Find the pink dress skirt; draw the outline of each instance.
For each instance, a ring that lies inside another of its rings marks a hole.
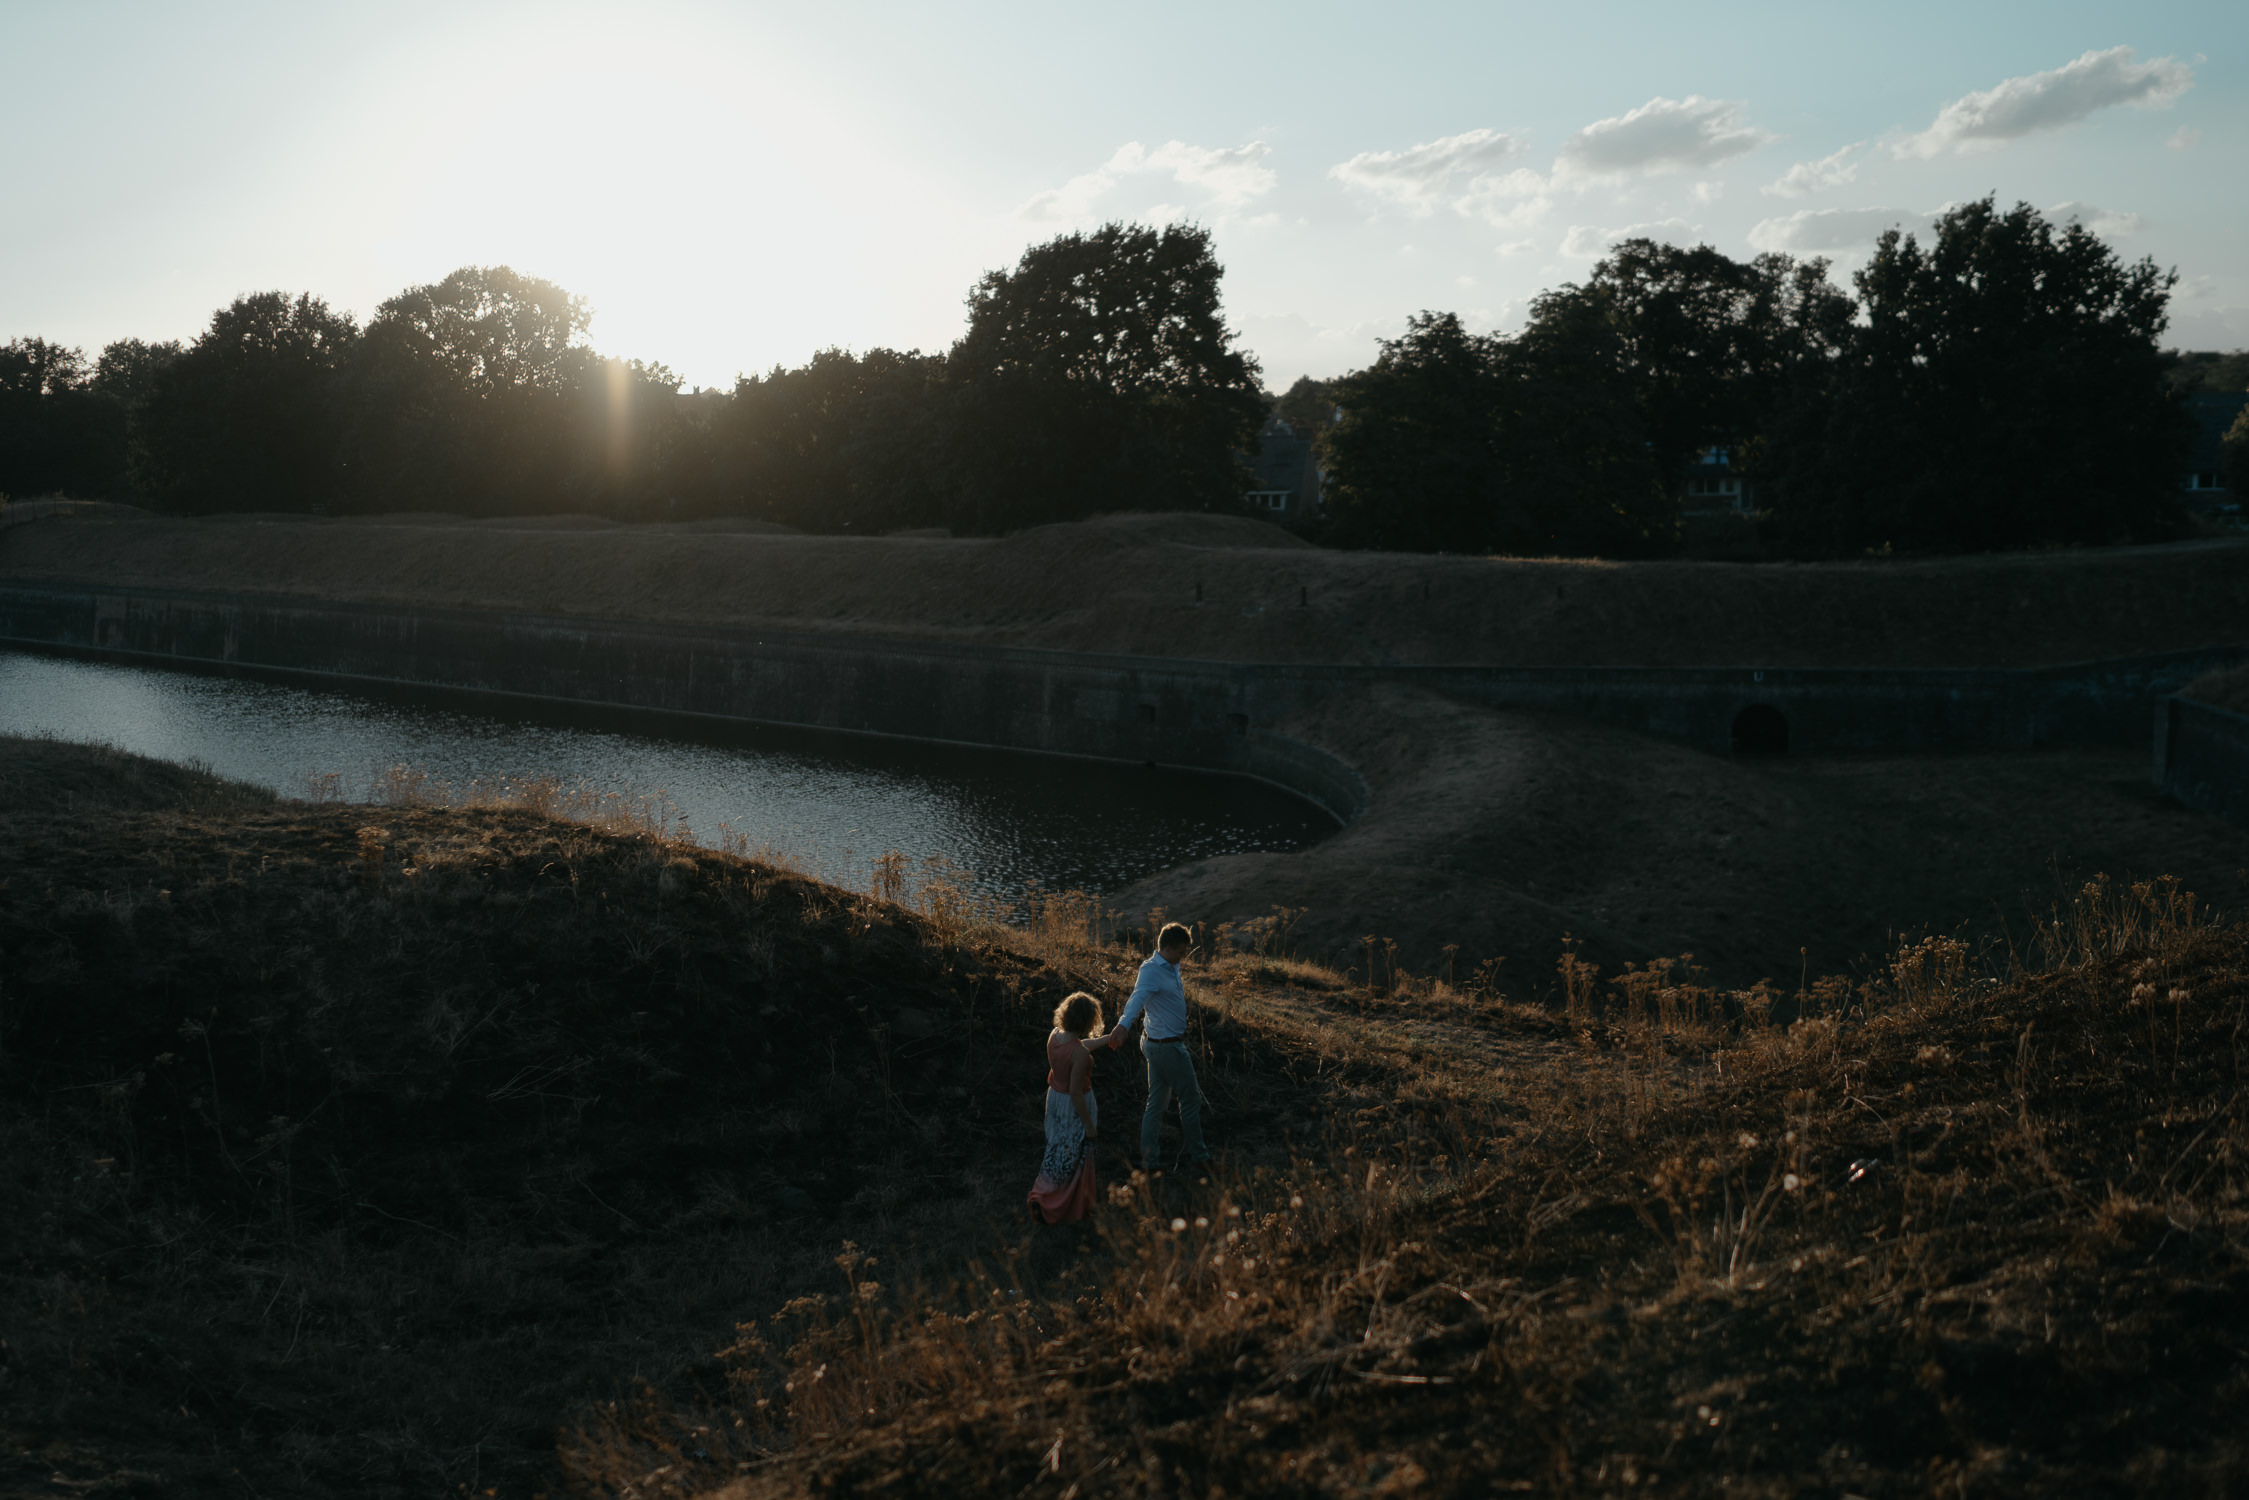
[[[1043,1220],[1049,1224],[1085,1219],[1097,1200],[1095,1154],[1068,1092],[1049,1088],[1045,1097],[1045,1153],[1027,1199]],[[1098,1104],[1090,1087],[1085,1094],[1088,1111],[1098,1126]]]

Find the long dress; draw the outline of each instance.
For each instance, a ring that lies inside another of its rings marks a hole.
[[[1048,1089],[1045,1096],[1045,1149],[1037,1176],[1028,1195],[1030,1203],[1044,1221],[1051,1224],[1084,1219],[1097,1200],[1095,1154],[1068,1090],[1071,1067],[1085,1043],[1057,1029],[1048,1039]],[[1098,1126],[1098,1107],[1090,1082],[1085,1094],[1087,1110]]]

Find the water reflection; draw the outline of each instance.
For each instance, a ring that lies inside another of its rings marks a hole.
[[[349,790],[396,764],[416,765],[452,785],[545,773],[605,791],[667,794],[699,835],[715,843],[721,824],[832,879],[861,885],[869,860],[893,847],[916,859],[938,853],[973,871],[987,889],[1010,895],[1031,884],[1109,892],[1158,869],[1219,854],[1299,849],[1335,830],[1331,819],[1307,802],[1255,781],[1030,755],[735,726],[657,736],[618,712],[567,708],[466,712],[409,692],[311,690],[269,682],[0,650],[0,731],[110,744],[302,797],[312,777],[335,772]]]

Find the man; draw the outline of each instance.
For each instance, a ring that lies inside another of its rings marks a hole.
[[[1187,1043],[1187,1012],[1180,965],[1191,950],[1191,935],[1185,926],[1172,922],[1159,931],[1157,951],[1140,965],[1135,988],[1109,1041],[1111,1047],[1120,1046],[1135,1021],[1145,1015],[1142,1049],[1147,1068],[1148,1096],[1141,1128],[1141,1158],[1145,1170],[1156,1171],[1160,1165],[1159,1142],[1163,1112],[1176,1095],[1186,1163],[1194,1164],[1211,1160],[1202,1135],[1200,1121],[1203,1099]]]

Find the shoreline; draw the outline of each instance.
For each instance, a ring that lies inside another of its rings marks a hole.
[[[677,712],[1254,775],[1316,801],[1342,829],[1302,854],[1228,856],[1154,875],[1107,897],[1138,921],[1143,907],[1234,925],[1297,909],[1308,948],[1333,959],[1370,937],[1393,942],[1416,971],[1502,956],[1542,972],[1572,940],[1605,968],[1693,951],[1731,983],[1784,978],[1804,962],[1837,971],[1885,948],[1889,934],[1866,925],[1870,889],[1891,922],[1958,922],[1961,911],[2020,912],[2051,897],[2061,874],[2179,872],[2219,901],[2237,900],[2224,876],[2249,864],[2249,837],[2167,802],[2148,784],[2145,748],[2153,729],[2153,679],[2054,685],[2047,671],[1830,667],[1762,674],[1730,668],[1486,667],[1457,672],[1400,659],[1307,663],[1150,658],[990,639],[782,629],[772,620],[599,622],[584,613],[515,617],[445,605],[394,607],[266,594],[199,617],[183,594],[103,584],[75,645],[112,651],[137,631],[148,661],[198,654],[226,667],[333,675],[336,660],[254,659],[253,638],[318,654],[323,630],[366,658],[363,676],[398,685],[400,658],[429,667],[404,685],[474,693],[515,692],[633,712]],[[1774,761],[1726,755],[1727,725],[1742,704],[1841,684],[1861,693],[1859,719],[1914,738],[1856,742],[1788,702],[1792,749],[1836,752]],[[1266,567],[1311,550],[1149,542],[1150,523],[1212,519],[1134,517],[1025,534],[1036,543]],[[0,599],[42,593],[18,544],[171,523],[46,521],[0,535]],[[748,546],[910,552],[990,558],[1027,539],[967,543],[747,536]],[[2045,682],[2059,700],[2117,697],[2104,726],[2001,709],[2013,682]],[[2053,580],[2054,559],[2012,558],[1895,565],[1907,574]],[[1647,703],[1676,712],[1649,684],[1699,683],[1693,721],[1619,710],[1616,684],[1638,680]],[[2120,553],[2112,571],[2241,561],[2230,546]],[[2157,611],[2166,642],[2225,640],[2232,613]],[[1980,692],[2001,705],[1962,754],[1961,704]],[[1342,556],[1361,569],[1463,568],[1474,560]],[[1204,534],[1264,541],[1258,523],[1227,522]],[[216,522],[205,538],[264,531],[265,523]],[[1483,564],[1500,577],[1580,565]],[[330,523],[331,535],[364,538],[387,528]],[[579,544],[611,532],[524,532]],[[1576,697],[1525,690],[1540,682],[1570,685]],[[2249,589],[2229,594],[2248,629]],[[2008,926],[1993,918],[1971,924],[1988,937]]]

